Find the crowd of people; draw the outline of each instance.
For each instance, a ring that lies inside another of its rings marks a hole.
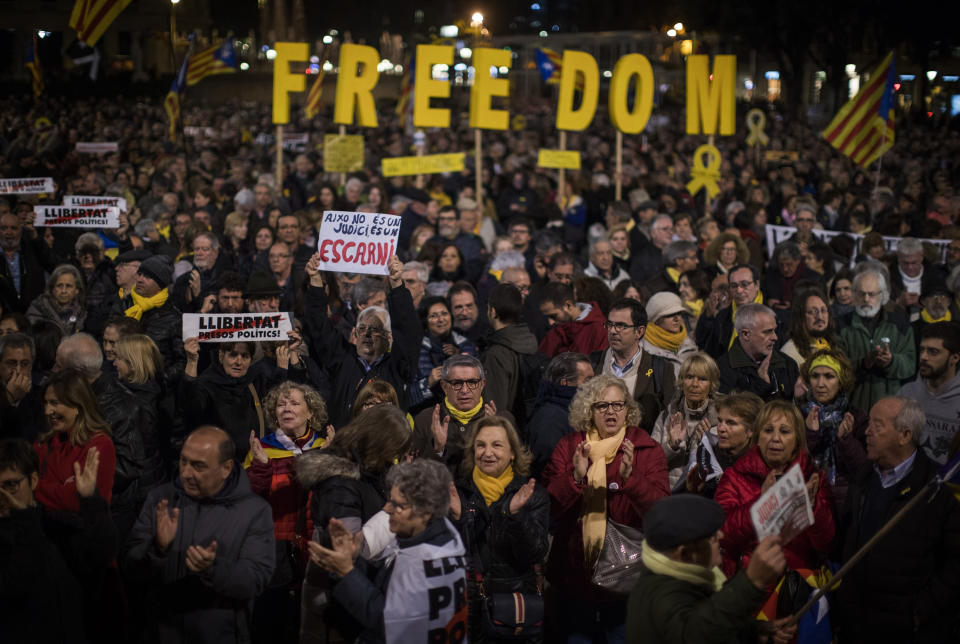
[[[680,112],[661,105],[644,136],[624,139],[621,200],[614,197],[613,130],[603,117],[566,141],[583,159],[558,192],[555,171],[535,167],[538,147],[553,147],[552,112],[539,101],[525,103],[526,129],[485,133],[483,167],[422,177],[382,177],[378,160],[407,153],[411,139],[387,105],[367,137],[365,170],[341,176],[323,172],[324,117],[296,125],[311,134],[308,150],[288,155],[279,186],[271,162],[269,105],[189,106],[187,152],[171,146],[158,109],[133,100],[23,103],[6,97],[0,115],[0,177],[53,177],[55,194],[0,196],[0,611],[3,642],[778,642],[949,642],[960,638],[960,506],[947,487],[895,525],[844,578],[812,620],[791,621],[793,614],[960,450],[960,136],[908,124],[880,168],[859,169],[819,140],[814,129],[771,114],[771,148],[795,152],[794,160],[764,162],[739,136],[721,139],[720,194],[711,200],[685,190],[696,139],[682,134]],[[388,277],[321,271],[316,236],[325,210],[397,214],[402,222]],[[814,522],[792,539],[759,538],[750,513],[754,503],[796,465],[805,483]],[[183,314],[292,312],[293,326],[286,340],[207,342],[183,335]],[[32,208],[73,195],[124,198],[118,229],[35,227]],[[427,152],[469,151],[473,134],[463,125],[426,133]],[[631,556],[628,583],[603,573],[618,548]],[[77,155],[76,141],[118,140],[118,153]],[[767,249],[766,223],[795,227],[789,239]],[[818,229],[843,232],[824,243]]]

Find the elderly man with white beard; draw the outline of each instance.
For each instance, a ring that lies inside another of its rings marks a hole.
[[[890,288],[885,274],[876,268],[864,268],[854,278],[853,285],[855,309],[837,325],[840,329],[839,344],[851,360],[856,376],[856,383],[850,397],[851,405],[860,409],[870,409],[876,401],[886,396],[894,395],[899,389],[902,381],[913,378],[916,370],[916,348],[912,327],[904,314],[886,310],[885,306],[890,300]]]

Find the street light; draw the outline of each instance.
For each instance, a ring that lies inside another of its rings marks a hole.
[[[171,45],[174,50],[176,47],[176,27],[175,8],[177,4],[179,4],[180,0],[170,0],[171,6],[170,21]]]
[[[677,22],[673,27],[678,33],[682,33],[684,28],[683,23],[681,22]]]
[[[471,18],[472,22],[482,24],[484,19],[483,15],[479,12],[476,12],[472,14]]]

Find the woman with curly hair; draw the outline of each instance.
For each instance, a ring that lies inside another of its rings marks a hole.
[[[547,566],[547,578],[558,591],[561,614],[567,614],[569,641],[595,641],[603,636],[596,631],[604,631],[608,640],[622,641],[625,633],[625,598],[591,584],[592,570],[602,550],[608,520],[640,529],[644,514],[654,502],[670,493],[666,460],[663,450],[640,426],[640,409],[622,380],[611,375],[600,375],[590,380],[578,391],[570,405],[570,424],[574,431],[560,439],[542,476],[551,498],[551,513],[555,536]]]
[[[741,237],[731,232],[723,232],[713,239],[707,246],[704,252],[704,267],[716,266],[722,273],[726,273],[738,264],[750,263],[750,251],[747,245]]]
[[[286,381],[271,389],[264,400],[263,407],[268,424],[274,432],[259,439],[252,430],[249,437],[250,449],[244,464],[253,491],[268,501],[272,509],[276,544],[276,568],[267,590],[257,601],[254,612],[254,632],[279,641],[296,641],[297,623],[289,621],[288,616],[299,608],[300,603],[298,593],[307,559],[306,544],[312,533],[311,519],[307,514],[306,493],[295,477],[294,466],[296,456],[324,445],[327,410],[324,400],[314,389],[306,385]]]

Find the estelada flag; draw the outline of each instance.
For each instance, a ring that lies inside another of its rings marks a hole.
[[[188,67],[191,56],[189,48],[180,68],[164,101],[164,106],[168,119],[168,137],[171,142],[176,140],[176,127],[180,117],[181,98],[185,87]]]
[[[552,84],[560,82],[560,76],[562,68],[562,55],[552,49],[546,48],[540,48],[535,51],[536,64],[541,76],[542,81]]]
[[[43,93],[45,86],[37,52],[37,44],[35,33],[32,38],[31,43],[27,48],[25,56],[25,65],[31,73],[33,94],[35,99],[39,97]]]
[[[401,85],[400,96],[396,108],[396,114],[401,117],[400,121],[404,124],[412,117],[414,96],[415,68],[416,63],[415,56],[415,51],[407,59],[401,81]]]
[[[219,44],[203,50],[191,57],[186,76],[186,86],[193,86],[207,76],[217,74],[235,72],[237,67],[235,52],[232,41],[228,39]]]
[[[95,44],[110,25],[123,10],[130,4],[132,0],[76,0],[71,16],[68,23],[70,27],[76,30],[78,39],[91,47]]]
[[[329,47],[325,45],[318,72],[308,94],[304,108],[306,118],[311,119],[315,117],[319,112],[321,104],[322,88],[325,75],[325,71],[323,65],[327,62]]]
[[[894,121],[893,116],[895,71],[894,56],[892,50],[869,76],[869,80],[852,99],[843,106],[822,134],[829,144],[849,157],[864,169],[894,145]]]

